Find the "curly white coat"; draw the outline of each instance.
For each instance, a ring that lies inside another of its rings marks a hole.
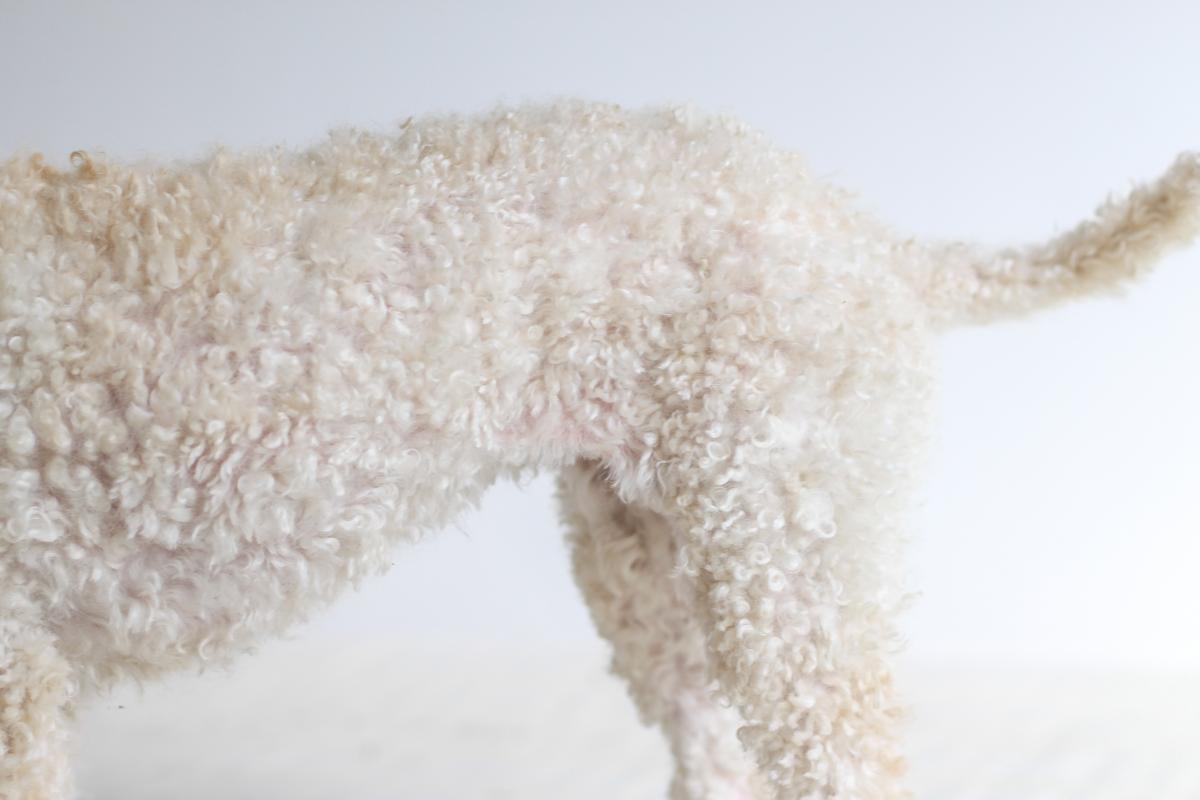
[[[663,726],[678,761],[673,798],[902,798],[890,664],[896,611],[906,597],[897,574],[905,498],[924,435],[932,332],[945,325],[1019,313],[1137,276],[1166,246],[1187,241],[1200,229],[1200,159],[1186,155],[1165,177],[1046,246],[993,253],[903,239],[853,208],[845,194],[808,176],[801,161],[736,122],[683,109],[627,111],[613,106],[570,103],[410,122],[387,136],[345,130],[306,151],[218,152],[197,163],[105,164],[80,154],[64,173],[31,156],[0,164],[0,797],[10,800],[58,800],[70,792],[63,731],[79,692],[239,653],[389,564],[398,543],[439,528],[502,473],[558,468],[579,583],[646,720]]]

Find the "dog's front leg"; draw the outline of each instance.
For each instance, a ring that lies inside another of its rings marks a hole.
[[[902,764],[895,745],[899,709],[894,702],[887,660],[892,642],[889,611],[879,600],[883,587],[870,587],[877,573],[870,564],[871,551],[858,552],[855,540],[837,529],[837,510],[831,507],[832,492],[816,489],[786,453],[771,452],[748,443],[729,445],[738,457],[717,462],[713,458],[676,461],[677,490],[668,502],[689,536],[685,558],[699,583],[711,661],[722,688],[740,710],[746,723],[738,735],[755,755],[777,800],[896,800],[907,796],[900,784]]]
[[[71,696],[71,681],[68,667],[56,650],[50,637],[39,628],[14,619],[2,619],[0,623],[0,800],[65,800],[70,792],[66,744],[67,726],[65,707]]]

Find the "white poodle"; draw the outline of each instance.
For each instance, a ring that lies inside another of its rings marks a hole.
[[[410,122],[388,136],[346,131],[307,151],[220,152],[192,164],[104,164],[77,153],[68,172],[29,156],[0,164],[0,796],[8,800],[57,800],[69,794],[65,731],[76,698],[125,677],[144,677],[245,651],[389,564],[397,544],[441,527],[503,473],[558,468],[580,586],[646,721],[662,726],[677,761],[672,798],[904,798],[889,664],[903,588],[897,574],[906,495],[925,431],[931,336],[941,327],[1027,313],[1064,299],[1112,289],[1200,230],[1200,156],[1183,156],[1165,176],[1047,245],[998,252],[905,239],[854,208],[844,193],[809,177],[801,160],[734,121],[678,110],[627,111],[610,105],[566,104]]]

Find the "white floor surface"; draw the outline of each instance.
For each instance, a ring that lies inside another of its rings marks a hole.
[[[82,800],[598,800],[662,800],[669,773],[665,748],[656,732],[641,728],[621,685],[606,674],[604,648],[548,646],[516,654],[501,646],[348,641],[331,643],[276,642],[227,671],[177,677],[144,690],[126,689],[84,707],[77,741],[79,790]],[[1200,681],[1191,678],[970,667],[907,667],[902,677],[914,711],[909,732],[913,787],[919,800],[1195,800],[1200,797]]]

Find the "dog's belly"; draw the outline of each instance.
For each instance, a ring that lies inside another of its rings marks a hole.
[[[204,660],[226,658],[304,618],[365,576],[383,570],[394,557],[397,544],[441,525],[489,484],[496,473],[476,456],[446,443],[439,448],[400,447],[374,425],[300,423],[287,438],[269,429],[251,441],[213,440],[180,443],[175,459],[156,457],[154,475],[147,483],[121,482],[112,487],[126,507],[95,514],[76,512],[65,536],[74,541],[46,543],[60,552],[79,552],[78,560],[63,562],[43,591],[47,619],[60,635],[61,647],[99,683],[128,672],[147,674]],[[458,461],[459,469],[431,463],[434,458]],[[62,506],[53,493],[44,500],[47,510]]]

